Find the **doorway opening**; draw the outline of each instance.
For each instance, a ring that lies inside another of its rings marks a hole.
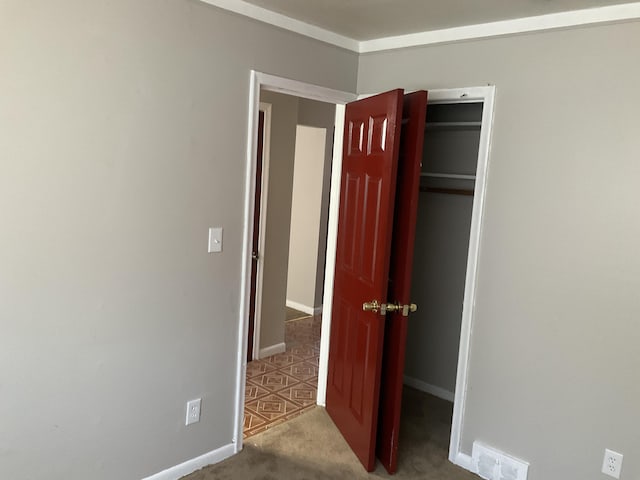
[[[322,293],[326,247],[330,176],[332,156],[333,128],[335,120],[335,105],[270,91],[260,91],[260,108],[258,125],[253,226],[252,240],[247,361],[258,360],[286,351],[284,325],[289,307],[308,315],[320,314],[322,310]]]
[[[286,296],[287,318],[290,322],[301,317],[320,314],[322,310],[322,300],[328,217],[329,183],[330,177],[333,127],[335,120],[335,105],[300,99],[298,105],[298,124],[296,129],[295,150],[291,204],[291,219]]]
[[[464,299],[468,273],[469,249],[482,126],[483,102],[437,101],[428,101],[421,169],[411,289],[411,301],[420,306],[408,321],[404,375],[404,386],[399,449],[399,460],[414,448],[411,442],[422,441],[431,449],[446,449],[451,441],[451,433],[460,347]],[[412,421],[406,421],[405,416],[409,416]]]
[[[335,120],[335,105],[269,91],[260,91],[259,128],[264,110],[269,112],[269,129],[258,130],[258,146],[267,145],[261,154],[259,147],[257,158],[252,264],[250,317],[248,345],[254,345],[252,357],[248,355],[245,393],[244,438],[252,436],[307,411],[316,404],[324,266],[332,144],[333,138],[326,133],[332,131]]]
[[[242,273],[240,296],[239,326],[236,380],[236,405],[234,419],[234,433],[233,440],[235,453],[241,452],[243,444],[245,389],[246,384],[249,318],[251,291],[252,251],[254,232],[254,218],[258,143],[260,96],[262,92],[275,92],[292,96],[334,104],[336,111],[330,186],[329,218],[336,217],[340,191],[335,187],[339,184],[339,176],[341,161],[344,105],[356,99],[355,94],[331,89],[271,75],[251,70],[250,80],[248,129],[245,183],[245,196]],[[325,283],[330,280],[331,252],[335,252],[335,237],[329,232],[327,239],[328,268]],[[259,342],[260,338],[254,334],[254,353],[260,351],[259,345],[255,346],[255,341]]]

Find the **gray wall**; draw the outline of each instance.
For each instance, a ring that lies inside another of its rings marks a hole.
[[[261,92],[260,101],[272,104],[271,121],[270,152],[269,160],[267,212],[266,226],[263,226],[266,237],[264,250],[262,254],[264,265],[260,331],[260,348],[264,349],[284,342],[285,301],[287,297],[287,279],[292,202],[291,195],[293,184],[297,120],[298,116],[298,97],[268,92]]]
[[[355,54],[227,13],[195,0],[119,0],[107,2],[3,0],[0,4],[0,236],[0,317],[3,329],[0,338],[0,478],[59,479],[139,479],[232,442],[239,304],[249,73],[250,68],[338,89],[355,91],[357,62]],[[218,225],[224,227],[224,253],[206,254],[207,227]],[[202,422],[184,428],[185,401],[202,396]]]
[[[525,35],[364,55],[360,61],[358,91],[362,93],[397,88],[444,88],[493,84],[498,87],[484,226],[481,240],[475,320],[471,345],[470,381],[463,430],[463,451],[470,453],[473,440],[478,439],[532,462],[529,480],[570,479],[595,480],[602,478],[600,471],[605,446],[626,454],[622,476],[631,479],[640,476],[640,439],[637,428],[640,394],[638,345],[640,308],[640,257],[637,246],[640,230],[639,109],[640,63],[636,57],[640,38],[640,22]]]
[[[420,193],[413,269],[411,301],[419,306],[418,311],[412,315],[409,324],[406,355],[405,375],[411,378],[451,393],[455,390],[463,300],[473,197],[468,196],[430,193]]]
[[[292,302],[313,309],[316,305],[316,279],[318,275],[318,263],[319,237],[322,203],[322,194],[326,129],[299,125],[297,126],[292,199],[290,241],[286,296],[287,302]]]

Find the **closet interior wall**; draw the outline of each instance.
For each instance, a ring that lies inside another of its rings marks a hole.
[[[455,387],[464,291],[473,200],[474,181],[477,164],[483,103],[461,103],[457,104],[428,104],[417,224],[412,286],[412,299],[420,308],[410,319],[406,354],[405,383],[453,402]]]

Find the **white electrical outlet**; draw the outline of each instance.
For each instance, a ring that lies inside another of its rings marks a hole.
[[[602,469],[603,473],[614,478],[619,479],[621,471],[623,459],[623,455],[617,452],[605,449],[605,451]]]
[[[201,403],[201,399],[199,398],[187,402],[186,415],[186,421],[185,425],[189,425],[200,421]]]

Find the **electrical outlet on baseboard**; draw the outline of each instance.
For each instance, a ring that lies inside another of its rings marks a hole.
[[[482,478],[486,480],[527,480],[529,464],[526,462],[487,446],[479,442],[474,442],[472,454],[472,464],[475,472]]]

